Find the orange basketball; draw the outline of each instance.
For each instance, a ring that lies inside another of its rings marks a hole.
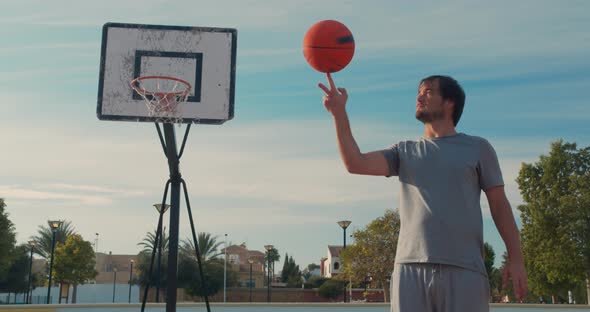
[[[323,20],[313,25],[305,34],[303,44],[303,53],[305,58],[311,67],[322,73],[333,73],[341,70],[349,64],[354,54],[355,44],[353,36],[350,30],[343,24],[334,20]]]

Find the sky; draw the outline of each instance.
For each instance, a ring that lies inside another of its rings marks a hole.
[[[307,29],[320,20],[331,19],[344,23],[352,32],[357,46],[351,64],[333,76],[337,85],[349,91],[347,108],[354,136],[363,152],[385,148],[400,141],[416,139],[423,135],[423,125],[413,117],[418,81],[432,74],[448,74],[460,81],[468,97],[457,131],[486,138],[496,150],[517,224],[521,225],[517,206],[523,203],[515,180],[522,163],[531,163],[548,152],[551,142],[561,139],[584,146],[590,145],[590,106],[589,99],[590,1],[395,1],[389,0],[255,1],[251,0],[183,1],[63,1],[3,0],[0,15],[0,130],[3,135],[0,163],[0,197],[5,199],[10,220],[14,223],[19,244],[28,241],[48,219],[70,220],[76,231],[93,244],[98,236],[98,251],[134,255],[142,249],[137,244],[156,227],[158,215],[152,204],[160,202],[169,170],[153,123],[97,120],[96,111],[102,27],[106,22],[237,28],[237,59],[234,119],[220,125],[192,125],[180,168],[187,183],[196,229],[235,244],[245,243],[249,249],[262,251],[264,245],[273,244],[283,257],[287,252],[302,268],[326,256],[328,245],[342,245],[343,233],[336,221],[352,220],[348,233],[361,229],[388,210],[398,208],[399,183],[396,178],[368,177],[348,174],[340,161],[332,118],[322,105],[318,82],[325,82],[325,76],[309,67],[302,55],[302,40]],[[505,249],[482,193],[484,240],[494,246],[497,266]],[[191,237],[185,205],[181,205],[180,240]],[[185,129],[176,127],[179,138]]]

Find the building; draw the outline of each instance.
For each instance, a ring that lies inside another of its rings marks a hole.
[[[98,274],[93,282],[97,284],[112,284],[114,281],[118,284],[125,284],[129,282],[131,265],[131,261],[137,264],[137,255],[113,255],[110,251],[108,254],[100,252],[95,253],[96,266],[95,268]],[[133,276],[137,276],[137,266],[134,266],[133,271]],[[115,270],[117,271],[115,280]]]
[[[331,246],[329,245],[327,249],[327,257],[321,258],[320,263],[320,273],[322,277],[330,278],[340,273],[341,273],[342,262],[339,257],[340,252],[344,248],[341,246]]]
[[[137,255],[115,255],[98,252],[94,254],[96,263],[95,268],[98,274],[94,280],[89,282],[92,284],[112,284],[114,280],[114,270],[117,270],[116,283],[125,284],[129,282],[131,262],[137,263]],[[47,273],[48,267],[47,261],[45,259],[33,258],[33,272]],[[133,267],[133,276],[137,276],[136,266]]]
[[[95,254],[95,269],[98,273],[95,279],[83,284],[77,285],[76,303],[94,303],[111,302],[115,300],[118,302],[125,302],[132,300],[131,302],[138,302],[139,298],[139,286],[135,285],[129,286],[131,263],[132,259],[137,264],[137,255],[114,255],[111,253],[107,254],[99,252]],[[61,284],[55,279],[55,275],[53,275],[50,303],[69,303],[74,299],[73,292],[74,287],[65,283]],[[38,258],[33,257],[32,270],[35,273],[41,273],[45,279],[48,274],[48,264],[46,259]],[[46,303],[47,286],[35,288],[32,292],[31,303]],[[137,266],[133,266],[133,277],[137,277]],[[22,297],[19,302],[24,302],[24,297]],[[131,290],[131,296],[129,297],[129,290]],[[125,288],[120,286],[125,284]]]
[[[265,263],[265,255],[263,252],[256,250],[251,250],[247,249],[246,244],[244,243],[238,245],[232,245],[220,250],[222,253],[227,255],[227,263],[228,269],[238,273],[238,285],[241,287],[249,287],[251,284],[253,288],[260,288],[264,287],[265,283],[266,268]],[[250,279],[250,266],[249,259],[252,259],[252,279]]]

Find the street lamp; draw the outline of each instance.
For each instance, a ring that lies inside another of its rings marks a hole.
[[[347,227],[351,224],[351,221],[345,220],[341,221],[339,221],[337,222],[339,226],[343,229],[343,238],[344,242],[343,247],[343,251],[346,247],[346,231]],[[344,302],[345,304],[347,300],[346,295],[346,289],[345,287],[343,294],[344,294],[343,299],[344,297]]]
[[[30,264],[28,280],[27,294],[25,302],[30,304],[31,300],[32,290],[31,291],[32,273],[32,269],[33,257],[34,247],[36,246],[36,242],[32,240],[27,242],[31,248],[30,251]]]
[[[271,277],[270,272],[271,262],[271,258],[270,254],[271,250],[275,247],[272,245],[265,245],[264,247],[267,251],[267,261],[268,259],[267,273],[268,277],[267,278],[267,302],[271,302],[271,289],[270,291],[271,283]]]
[[[98,253],[98,247],[99,233],[95,233],[95,253]]]
[[[52,231],[52,235],[51,256],[50,264],[49,277],[48,289],[47,298],[47,304],[51,303],[50,302],[50,296],[52,281],[52,271],[54,256],[55,241],[56,233],[58,229],[62,224],[64,222],[57,220],[55,221],[48,221],[49,226]]]
[[[128,302],[131,303],[131,291],[132,285],[133,271],[133,267],[134,261],[132,258],[130,261],[130,267],[129,284],[129,295]]]
[[[253,285],[252,276],[252,265],[254,261],[253,258],[249,257],[248,259],[249,267],[249,302],[252,302],[252,289]]]
[[[372,277],[370,273],[367,273],[367,274],[364,279],[365,289],[365,294],[367,294],[367,288],[370,283],[371,283],[372,279]]]
[[[156,285],[156,302],[159,303],[160,283],[161,265],[161,261],[163,241],[163,232],[165,231],[165,227],[164,226],[164,230],[160,232],[160,242],[158,243],[155,241],[153,242],[159,245],[158,248],[157,268]],[[170,208],[170,205],[166,204],[165,205],[159,204],[155,204],[152,206],[154,206],[160,215],[160,219],[162,217],[166,211]],[[160,228],[156,230],[161,230],[161,228]],[[161,223],[159,223],[160,225],[161,227]]]
[[[115,302],[115,298],[116,282],[116,277],[118,269],[116,268],[117,267],[113,268],[114,277],[113,282],[113,294],[112,301],[113,303]]]
[[[226,274],[227,268],[226,270],[227,262],[227,238],[228,234],[226,232],[224,240],[224,273],[223,290],[224,288],[223,297],[223,301],[225,304],[226,300],[226,283],[227,279]]]

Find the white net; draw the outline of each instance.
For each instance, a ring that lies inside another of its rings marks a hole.
[[[146,76],[136,78],[131,82],[131,86],[144,100],[150,116],[155,118],[156,122],[169,123],[182,123],[182,115],[177,112],[179,106],[186,102],[188,98],[192,86],[187,82],[177,78],[165,76]]]

